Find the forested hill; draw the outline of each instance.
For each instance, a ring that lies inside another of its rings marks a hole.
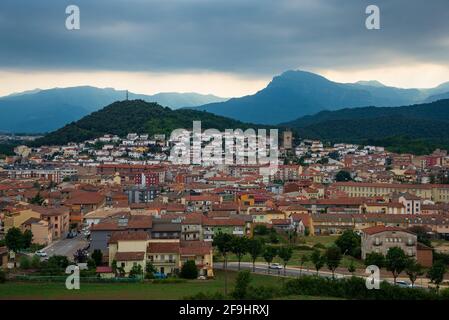
[[[347,142],[375,144],[388,147],[392,150],[400,152],[425,153],[436,147],[448,148],[449,144],[449,99],[430,103],[408,106],[383,108],[369,107],[346,109],[335,111],[323,111],[311,116],[306,116],[280,125],[293,129],[299,137],[329,140],[333,142]]]
[[[239,128],[243,129],[250,128],[258,128],[259,126],[245,123],[235,120],[205,112],[186,109],[172,110],[167,107],[163,107],[155,103],[149,103],[142,100],[130,100],[113,103],[98,111],[92,113],[75,122],[73,122],[35,141],[32,145],[62,145],[71,142],[80,142],[101,136],[105,134],[115,134],[123,137],[129,133],[147,133],[151,135],[162,133],[169,135],[173,130],[179,128],[192,129],[193,120],[201,120],[203,129],[211,128],[215,128],[221,131]]]

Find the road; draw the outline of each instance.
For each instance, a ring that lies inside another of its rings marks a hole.
[[[316,275],[316,271],[308,269],[302,269],[297,268],[287,267],[285,271],[285,275],[289,277],[297,277],[301,275]],[[255,273],[268,274],[267,264],[257,263],[255,265]],[[241,270],[248,270],[252,271],[252,263],[245,262],[241,262]],[[269,269],[269,274],[274,275],[279,275],[284,276],[284,270]],[[238,270],[238,262],[228,262],[228,270]],[[319,275],[323,277],[332,277],[332,274],[329,272],[320,271]],[[214,267],[218,269],[223,269],[223,263],[214,263]],[[335,278],[348,277],[347,275],[337,274],[336,272]]]
[[[67,256],[71,261],[76,251],[87,246],[88,242],[81,234],[76,237],[71,239],[64,239],[58,240],[54,242],[42,250],[42,251],[46,252],[49,257],[55,255],[60,255]]]
[[[255,263],[255,273],[263,274],[267,275],[267,274],[278,276],[284,276],[284,269],[270,269],[268,273],[267,264],[259,263]],[[317,275],[316,270],[307,269],[303,269],[291,267],[287,267],[285,271],[285,276],[290,277],[297,277],[301,275]],[[241,262],[241,270],[250,270],[252,273],[252,263],[246,262]],[[238,262],[228,262],[228,269],[236,271],[238,270]],[[332,273],[327,271],[320,271],[318,275],[322,277],[332,278]],[[349,278],[353,275],[335,273],[335,278],[340,279],[345,277]],[[223,263],[214,263],[214,268],[223,269]],[[388,278],[383,280],[393,284],[393,279]],[[403,278],[399,278],[396,280],[401,280],[409,283],[408,279]],[[416,287],[426,288],[421,285],[415,284],[415,288]]]

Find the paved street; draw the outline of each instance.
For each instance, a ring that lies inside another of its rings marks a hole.
[[[79,235],[77,237],[70,239],[62,239],[54,242],[43,250],[47,253],[48,256],[58,255],[62,255],[67,256],[71,261],[75,252],[79,249],[86,247],[88,244],[87,240],[83,236]]]
[[[300,275],[316,275],[316,271],[308,269],[301,270],[298,268],[287,267],[286,270],[285,275],[289,277],[296,277]],[[258,273],[268,274],[268,271],[267,264],[256,263],[255,268],[255,272]],[[248,270],[252,271],[252,263],[242,262],[241,265],[241,270]],[[284,271],[282,268],[281,270],[269,269],[269,274],[274,275],[279,275],[284,276]],[[238,262],[228,262],[228,270],[238,270]],[[332,277],[332,274],[329,272],[320,271],[319,275],[325,277]],[[218,269],[223,269],[223,263],[214,263],[214,267]],[[347,276],[346,275],[336,274],[334,275],[338,278]]]
[[[278,270],[274,269],[270,269],[268,274],[268,271],[267,264],[259,263],[255,263],[255,273],[263,274],[267,275],[267,274],[278,276],[284,276],[284,270],[282,269]],[[309,269],[304,269],[289,267],[287,267],[285,274],[288,277],[297,277],[301,275],[316,275],[316,271]],[[241,270],[250,270],[252,273],[252,263],[245,262],[241,262]],[[228,269],[236,271],[238,270],[238,262],[228,262]],[[331,278],[333,273],[325,271],[320,271],[318,276]],[[335,273],[335,278],[351,277],[351,275]],[[214,263],[214,267],[218,269],[223,269],[223,263]],[[422,281],[415,284],[416,287],[424,287]],[[382,280],[385,280],[393,284],[393,278],[386,278]],[[409,282],[408,278],[398,278],[398,280]]]

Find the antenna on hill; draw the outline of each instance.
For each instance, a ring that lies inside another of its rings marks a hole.
[[[126,99],[128,102],[129,98],[129,93],[127,89],[126,91]]]

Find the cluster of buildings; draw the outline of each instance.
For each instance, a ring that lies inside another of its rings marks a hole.
[[[166,156],[171,144],[162,134],[154,136],[129,134],[125,138],[109,135],[84,143],[36,148],[16,147],[16,156],[5,159],[0,170],[0,238],[12,227],[32,230],[34,242],[46,245],[65,237],[71,230],[88,227],[90,231],[90,250],[101,250],[106,263],[110,266],[115,263],[127,272],[138,263],[144,270],[150,262],[162,273],[176,273],[186,260],[194,260],[204,276],[213,274],[212,239],[220,232],[240,236],[252,237],[256,226],[262,225],[284,232],[314,236],[326,234],[338,234],[348,229],[366,231],[367,238],[383,228],[396,232],[418,226],[422,227],[435,237],[446,238],[449,234],[449,185],[442,180],[449,167],[449,157],[445,151],[436,150],[433,154],[421,157],[393,154],[379,147],[344,144],[326,145],[319,141],[303,141],[294,147],[292,133],[287,131],[282,138],[281,156],[284,163],[269,177],[263,174],[264,165],[185,165],[169,163]],[[383,250],[391,244],[388,237],[379,239],[375,249]],[[407,248],[416,256],[418,243],[415,235]],[[341,171],[345,171],[349,181],[337,181]]]

